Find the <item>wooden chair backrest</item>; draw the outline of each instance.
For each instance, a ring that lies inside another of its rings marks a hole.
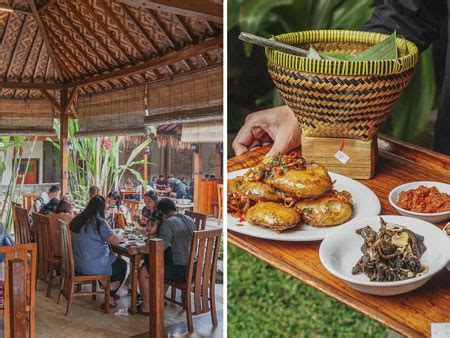
[[[50,232],[50,222],[48,217],[44,215],[32,212],[32,217],[38,251],[38,268],[37,275],[38,279],[45,281],[47,280],[47,272],[49,267],[50,261],[53,256],[53,252],[51,243]]]
[[[37,194],[23,194],[22,199],[23,197],[23,201],[22,205],[28,212],[32,209],[34,201],[40,196]]]
[[[9,287],[6,287],[9,279],[9,269],[7,268],[11,259],[19,259],[24,261],[26,286],[26,310],[29,314],[30,321],[29,334],[29,338],[34,338],[35,299],[36,279],[36,260],[37,248],[36,243],[29,243],[27,244],[22,244],[11,246],[0,246],[0,255],[5,255],[4,263],[5,269],[5,273],[4,277],[5,281],[4,296],[4,306],[3,311],[4,321],[4,337],[10,337],[11,332],[10,327],[10,318],[11,314],[10,309],[10,291]]]
[[[20,207],[15,207],[16,220],[17,220],[14,224],[14,230],[15,242],[18,244],[24,244],[31,243],[32,241],[30,227],[29,218],[27,209]]]
[[[21,207],[21,204],[16,202],[11,202],[11,213],[12,211],[13,224],[15,224],[17,220],[15,209],[17,207]]]
[[[223,215],[223,184],[219,184],[217,185],[218,193],[218,218],[221,219],[222,219]]]
[[[184,214],[187,216],[191,217],[194,221],[197,230],[205,230],[206,226],[206,222],[207,216],[208,215],[200,213],[188,210],[185,210]]]
[[[140,216],[139,215],[140,202],[136,200],[123,199],[125,200],[122,200],[123,204],[127,206],[127,207],[130,211],[132,215],[133,219]]]
[[[74,262],[71,237],[71,232],[68,224],[60,220],[59,219],[58,223],[60,227],[61,241],[61,249],[62,265],[61,269],[62,283],[62,288],[64,296],[67,298],[70,296],[71,290],[72,279],[75,275]]]
[[[220,240],[222,232],[220,228],[215,230],[211,230],[195,231],[193,238],[189,260],[188,271],[186,282],[188,286],[193,284],[194,302],[194,315],[205,313],[210,311],[209,300],[209,288],[214,289],[215,285],[217,269],[217,263],[220,245]]]

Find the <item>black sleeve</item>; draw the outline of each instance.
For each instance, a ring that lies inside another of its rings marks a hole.
[[[383,4],[375,8],[372,17],[367,24],[360,28],[364,30],[391,34],[394,30],[398,34],[415,43],[422,52],[438,37],[443,20],[447,17],[447,4],[445,0],[384,0]]]

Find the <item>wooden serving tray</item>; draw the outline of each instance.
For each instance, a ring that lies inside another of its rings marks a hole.
[[[319,248],[320,242],[281,242],[259,239],[229,231],[227,235],[228,242],[242,249],[284,272],[340,301],[408,337],[429,337],[431,333],[431,323],[450,322],[450,271],[443,269],[421,288],[405,294],[389,297],[382,297],[361,293],[351,288],[343,281],[330,274],[322,265],[319,258]],[[379,154],[375,179],[360,181],[372,189],[380,199],[382,206],[381,214],[396,214],[395,210],[391,207],[387,200],[389,192],[395,187],[406,182],[425,180],[437,181],[450,183],[450,157],[384,136],[380,135],[378,139]],[[228,172],[251,167],[257,164],[270,148],[265,147],[247,153],[242,156],[232,158],[228,160]],[[445,224],[438,224],[442,229]]]

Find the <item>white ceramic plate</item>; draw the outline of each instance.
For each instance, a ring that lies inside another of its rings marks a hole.
[[[450,218],[450,211],[443,212],[437,213],[422,213],[414,212],[400,208],[397,204],[399,197],[400,192],[418,188],[421,185],[428,187],[434,186],[441,192],[445,193],[450,194],[450,184],[440,183],[442,182],[422,181],[417,181],[408,183],[398,186],[391,191],[389,195],[389,203],[402,215],[409,216],[421,219],[429,222],[436,223],[442,222]]]
[[[353,267],[362,255],[361,251],[361,247],[364,241],[362,237],[354,231],[369,225],[377,232],[380,227],[380,217],[374,217],[355,219],[351,221],[344,227],[338,229],[324,239],[321,243],[319,253],[321,262],[330,273],[346,282],[352,287],[357,290],[366,293],[383,296],[387,296],[399,294],[411,291],[425,284],[431,277],[442,269],[447,263],[450,257],[449,240],[443,231],[434,225],[428,222],[414,218],[402,216],[381,216],[388,223],[398,224],[404,226],[418,234],[424,236],[424,243],[427,249],[421,259],[421,263],[429,266],[429,271],[422,276],[400,281],[390,282],[371,282],[365,274],[352,275],[351,271]]]
[[[272,230],[252,225],[247,222],[239,222],[239,219],[233,217],[228,212],[227,219],[228,229],[236,232],[255,237],[274,240],[285,241],[309,241],[322,240],[327,235],[336,229],[343,226],[348,223],[332,227],[317,227],[306,225],[300,225],[292,229],[279,233]],[[329,172],[331,179],[336,181],[334,187],[337,191],[345,190],[351,193],[354,206],[355,215],[353,219],[363,217],[374,216],[379,215],[381,208],[379,200],[373,191],[361,183],[348,177]],[[243,175],[248,169],[236,171],[228,174],[228,180]],[[243,224],[241,227],[236,224]]]

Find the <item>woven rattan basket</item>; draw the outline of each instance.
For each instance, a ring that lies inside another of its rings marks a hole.
[[[341,137],[365,140],[372,139],[403,91],[409,83],[413,75],[413,71],[418,59],[418,49],[414,44],[402,38],[397,38],[398,58],[387,60],[361,61],[324,60],[301,57],[266,48],[269,73],[287,105],[294,111],[302,127],[303,136]],[[318,51],[331,51],[348,54],[357,54],[383,39],[388,35],[378,33],[338,30],[314,30],[280,35],[276,37],[278,41],[308,49],[311,42]]]

